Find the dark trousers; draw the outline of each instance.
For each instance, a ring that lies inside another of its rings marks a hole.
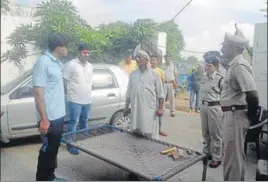
[[[45,135],[41,135],[43,144],[39,152],[37,169],[36,176],[36,181],[51,181],[55,179],[55,175],[54,173],[55,169],[57,166],[57,157],[58,151],[60,144],[63,131],[64,117],[63,117],[56,120],[50,121],[51,131],[50,131]]]

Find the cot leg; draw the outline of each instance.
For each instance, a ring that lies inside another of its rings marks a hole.
[[[206,156],[203,160],[203,170],[202,177],[202,181],[206,181],[206,177],[208,162],[208,156]]]

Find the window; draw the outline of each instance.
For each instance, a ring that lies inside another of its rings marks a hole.
[[[102,89],[116,88],[116,84],[115,80],[113,76],[109,71],[105,70],[95,69],[93,74],[92,81],[92,88],[93,90]]]
[[[10,99],[17,99],[30,98],[34,96],[33,91],[33,86],[32,81],[29,81],[27,84],[21,87],[20,87],[14,92],[10,95]]]

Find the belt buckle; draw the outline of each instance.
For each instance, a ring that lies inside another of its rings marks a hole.
[[[233,113],[236,109],[236,107],[235,106],[231,106],[231,110]]]
[[[208,102],[203,101],[203,105],[207,107],[208,106]]]

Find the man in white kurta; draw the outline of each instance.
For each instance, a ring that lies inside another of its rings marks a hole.
[[[162,116],[164,111],[164,92],[163,87],[160,76],[152,69],[148,67],[148,61],[151,59],[145,51],[141,51],[137,54],[136,58],[138,69],[132,72],[130,75],[128,87],[126,103],[126,107],[124,113],[125,117],[129,111],[129,104],[131,107],[131,112],[130,116],[131,122],[131,131],[153,138],[159,138],[159,123],[156,116]]]

